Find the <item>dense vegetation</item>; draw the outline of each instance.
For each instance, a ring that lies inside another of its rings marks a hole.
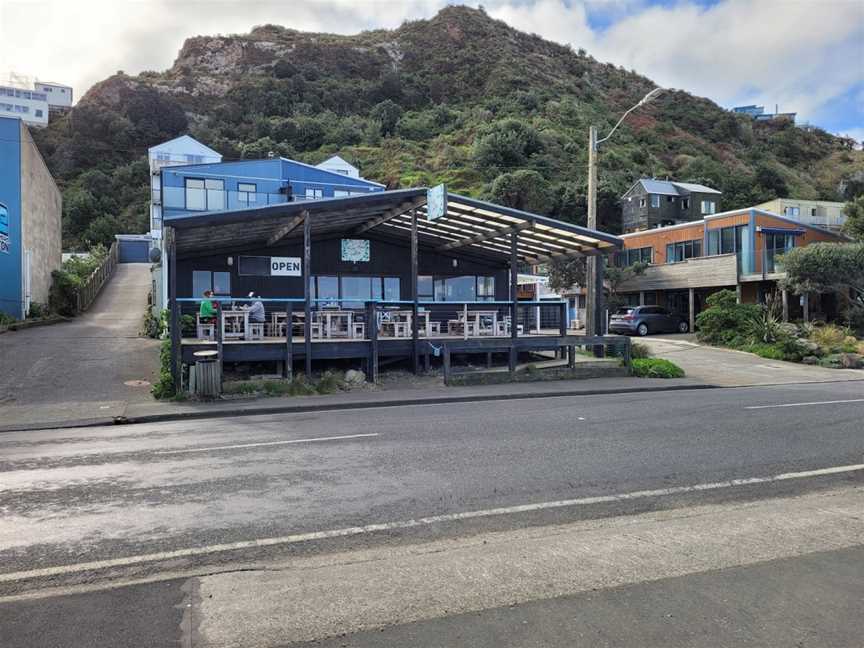
[[[359,166],[364,176],[394,187],[447,183],[451,190],[490,198],[573,222],[584,222],[588,125],[610,128],[619,115],[654,86],[652,82],[634,72],[596,61],[590,55],[517,31],[477,10],[450,6],[430,20],[410,22],[393,31],[372,31],[353,36],[306,34],[275,26],[258,27],[246,36],[189,38],[171,69],[132,77],[120,73],[96,85],[66,117],[35,133],[41,150],[64,189],[65,235],[67,245],[107,242],[115,231],[138,232],[147,230],[147,147],[187,132],[232,159],[265,156],[271,152],[314,163],[337,151]],[[601,152],[599,208],[600,228],[616,232],[620,216],[617,198],[640,176],[670,177],[712,185],[725,191],[724,208],[740,207],[782,195],[836,200],[864,193],[864,158],[851,144],[815,128],[798,128],[787,122],[756,122],[682,91],[669,91],[634,115]]]
[[[785,323],[781,321],[781,305],[776,295],[770,295],[764,304],[737,304],[736,293],[730,290],[723,290],[712,294],[706,300],[707,308],[697,315],[697,337],[704,343],[747,351],[769,359],[816,364],[831,368],[861,368],[864,364],[864,341],[857,339],[853,328],[818,322]]]

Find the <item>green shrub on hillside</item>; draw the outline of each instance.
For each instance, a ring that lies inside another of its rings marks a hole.
[[[723,290],[710,295],[706,300],[707,308],[697,315],[696,319],[697,331],[697,339],[708,344],[739,348],[747,344],[748,330],[752,323],[760,318],[762,313],[759,305],[737,303],[737,297],[735,292],[730,290]]]
[[[685,372],[677,365],[668,360],[656,358],[633,359],[632,364],[633,375],[638,377],[651,378],[680,378],[685,376]]]

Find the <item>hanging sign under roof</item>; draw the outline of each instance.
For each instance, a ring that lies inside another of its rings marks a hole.
[[[427,219],[431,221],[444,216],[447,211],[447,193],[445,184],[440,184],[427,190],[427,206],[426,204]]]

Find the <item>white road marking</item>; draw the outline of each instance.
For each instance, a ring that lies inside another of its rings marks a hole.
[[[761,484],[829,475],[864,471],[864,463],[796,472],[784,473],[766,477],[741,478],[725,481],[638,491],[628,493],[544,502],[432,516],[400,521],[373,524],[228,543],[68,565],[0,574],[0,583],[63,575],[117,567],[123,567],[151,562],[193,557],[216,553],[291,544],[342,537],[354,536],[383,531],[397,530],[472,519],[569,507],[626,501],[654,497],[716,490],[746,485]]]
[[[272,446],[327,441],[373,437],[379,436],[379,433],[367,433],[347,435],[299,439],[280,441],[251,443],[209,447],[159,451],[154,452],[154,454],[161,455],[208,452],[220,450],[249,448],[256,447]]]
[[[748,406],[744,408],[750,410],[777,408],[799,407],[806,406],[836,404],[851,403],[864,402],[864,398],[860,399],[834,400],[828,401],[806,402],[768,405]]]

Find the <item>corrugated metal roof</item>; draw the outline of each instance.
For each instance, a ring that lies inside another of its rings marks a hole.
[[[672,182],[671,184],[680,189],[683,189],[687,192],[706,193],[721,194],[722,192],[704,185],[692,183]]]
[[[702,193],[720,194],[723,193],[717,190],[700,184],[652,179],[641,179],[637,182],[641,184],[647,193],[652,194],[679,196],[686,196],[693,192]]]
[[[641,179],[640,182],[647,193],[651,194],[672,195],[676,196],[680,195],[679,192],[671,182],[652,179]]]
[[[378,192],[356,196],[279,204],[244,210],[226,211],[166,218],[163,224],[175,228],[177,251],[181,253],[260,245],[302,237],[302,219],[305,211],[309,215],[313,236],[348,234],[361,235],[368,231],[402,239],[410,239],[412,209],[418,209],[418,240],[425,247],[444,252],[469,254],[501,261],[509,260],[511,232],[518,232],[518,258],[525,263],[543,263],[561,257],[602,254],[614,251],[624,245],[619,237],[542,216],[454,194],[447,194],[447,213],[434,220],[428,220],[425,209],[426,188]]]

